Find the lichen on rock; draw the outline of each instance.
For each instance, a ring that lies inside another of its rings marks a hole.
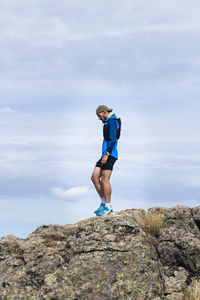
[[[169,209],[160,207],[149,209],[150,214],[158,212],[163,216],[162,226],[154,237],[141,226],[141,220],[145,217],[146,211],[137,209],[129,209],[100,217],[89,218],[74,224],[64,226],[47,224],[40,227],[24,240],[10,235],[0,239],[0,291],[1,299],[9,300],[13,299],[30,299],[34,300],[47,299],[64,299],[73,300],[77,299],[100,300],[116,299],[135,300],[184,299],[184,294],[189,285],[193,282],[193,278],[198,279],[200,275],[200,237],[198,225],[200,221],[200,206],[192,209],[182,206],[177,206]]]

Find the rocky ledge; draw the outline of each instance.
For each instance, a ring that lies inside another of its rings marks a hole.
[[[56,225],[43,225],[24,240],[11,235],[6,236],[0,239],[0,299],[5,300],[9,299],[38,300],[42,299],[97,300],[121,299],[130,300],[145,299],[149,300],[170,299],[184,299],[189,286],[193,286],[200,276],[200,206],[191,209],[183,206],[177,206],[169,209],[160,207],[154,207],[149,210],[149,214],[161,213],[163,217],[162,225],[155,235],[147,231],[141,224],[145,217],[146,211],[138,209],[129,209],[119,212],[115,212],[106,216],[90,218],[71,225],[62,226]]]

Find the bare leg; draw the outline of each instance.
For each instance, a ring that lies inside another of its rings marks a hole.
[[[91,179],[95,187],[97,192],[101,198],[105,197],[104,192],[103,185],[101,180],[102,172],[101,168],[97,167],[96,166],[92,174]]]
[[[102,180],[103,190],[106,201],[106,203],[110,203],[111,201],[111,186],[109,180],[112,173],[112,171],[110,170],[103,170],[102,173]]]

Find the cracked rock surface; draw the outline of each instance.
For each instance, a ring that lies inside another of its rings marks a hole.
[[[119,212],[115,212],[106,216],[90,218],[75,224],[63,226],[55,225],[43,225],[31,234],[24,240],[11,235],[6,236],[0,239],[0,299],[20,299],[35,300],[46,299],[93,300],[126,299],[124,300],[151,299],[157,300],[162,299],[183,299],[188,286],[195,280],[200,277],[200,234],[199,230],[200,220],[200,206],[191,209],[183,206],[178,206],[169,209],[160,207],[150,208],[149,213],[160,212],[163,216],[163,223],[156,237],[151,238],[150,233],[146,233],[140,225],[145,215],[145,210],[129,209]]]

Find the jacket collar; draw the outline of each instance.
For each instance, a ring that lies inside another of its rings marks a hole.
[[[115,114],[109,114],[108,118],[102,123],[106,123],[109,119],[114,118],[116,118]]]

